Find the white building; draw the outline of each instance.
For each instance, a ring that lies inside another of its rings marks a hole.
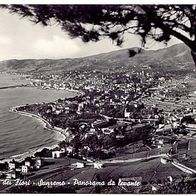
[[[178,122],[173,122],[172,126],[174,127],[172,128],[178,128],[179,124]]]
[[[109,135],[114,132],[114,130],[110,128],[103,128],[101,129],[103,133]]]
[[[6,179],[16,179],[16,172],[15,171],[11,171],[7,173],[6,174]]]
[[[165,124],[159,124],[158,127],[160,129],[165,127]]]
[[[84,166],[84,163],[78,162],[74,163],[71,165],[71,166],[75,168],[84,168],[85,164]]]
[[[157,146],[158,149],[162,148],[162,146],[163,145],[159,144]]]
[[[167,159],[163,158],[161,158],[161,163],[163,164],[167,164]]]
[[[57,151],[52,151],[52,158],[58,158],[62,157],[65,153],[65,150],[55,150]]]
[[[29,167],[25,165],[22,165],[22,170],[21,168],[22,173],[28,173],[29,169]]]
[[[55,111],[58,116],[62,111],[58,109]]]
[[[94,164],[94,168],[97,169],[101,169],[103,165],[103,163],[95,162]]]
[[[125,119],[126,118],[130,118],[131,113],[126,110],[128,109],[125,109],[124,114]]]
[[[162,139],[158,139],[158,144],[163,145],[164,144],[164,140]]]
[[[15,162],[9,162],[9,169],[12,170],[16,168],[16,166]]]
[[[70,146],[66,148],[67,153],[69,154],[73,153],[73,147]]]
[[[42,165],[42,160],[41,159],[37,159],[35,163],[36,170],[37,169],[39,169]]]
[[[31,162],[29,161],[25,161],[25,166],[31,167]]]
[[[116,139],[122,139],[126,136],[123,135],[116,135]]]
[[[84,103],[82,102],[78,104],[78,110],[76,110],[80,113],[83,109],[84,107]]]

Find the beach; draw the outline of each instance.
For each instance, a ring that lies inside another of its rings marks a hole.
[[[63,130],[57,127],[51,128],[50,124],[44,119],[37,115],[32,114],[28,113],[18,112],[17,113],[13,111],[17,107],[28,104],[43,103],[52,102],[59,99],[63,99],[76,96],[82,94],[82,92],[76,90],[68,89],[63,90],[51,89],[43,90],[35,87],[31,87],[21,87],[15,88],[1,89],[0,98],[0,161],[8,161],[13,159],[24,159],[25,157],[32,156],[35,152],[40,151],[44,148],[55,148],[59,142],[65,139],[65,135],[63,134]],[[0,73],[0,87],[11,86],[17,84],[28,84],[29,80],[27,80],[19,75],[16,74]]]
[[[61,128],[57,127],[53,127],[44,119],[41,116],[26,112],[20,111],[19,111],[16,109],[24,105],[19,105],[21,106],[16,106],[11,108],[9,111],[12,112],[32,118],[34,118],[40,122],[40,125],[42,125],[46,131],[54,131],[56,135],[55,134],[57,142],[57,143],[50,146],[42,146],[38,148],[33,149],[30,151],[24,152],[24,153],[11,156],[9,159],[4,159],[0,161],[2,162],[8,161],[6,162],[8,162],[14,159],[18,161],[22,161],[23,160],[27,157],[34,156],[35,153],[40,151],[45,148],[52,149],[56,148],[57,147],[59,142],[65,140],[66,138],[64,132],[65,134],[65,130]]]

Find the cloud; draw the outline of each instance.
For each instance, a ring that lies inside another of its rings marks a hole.
[[[69,57],[73,56],[80,51],[80,49],[79,45],[75,41],[65,37],[56,36],[56,35],[51,38],[53,39],[40,39],[36,41],[33,45],[33,50],[40,56],[44,58],[62,58]]]
[[[10,45],[12,42],[11,38],[7,37],[3,35],[0,35],[0,46],[3,45]]]
[[[71,39],[62,30],[59,26],[55,25],[44,27],[38,24],[36,25],[25,18],[21,19],[18,15],[14,14],[9,14],[7,10],[2,9],[0,12],[0,27],[1,25],[0,34],[0,60],[16,58],[17,59],[25,59],[34,58],[38,59],[45,58],[65,58],[80,57],[103,53],[121,49],[121,48],[113,44],[111,40],[107,39],[103,39],[95,44],[95,42],[83,43],[79,38],[75,39]],[[125,41],[122,48],[126,48],[138,46],[141,47],[138,37],[129,35],[130,36],[125,36]],[[163,44],[157,43],[150,43],[150,49],[157,49],[165,47]],[[172,45],[176,43],[172,38],[173,42],[168,42],[168,46]]]

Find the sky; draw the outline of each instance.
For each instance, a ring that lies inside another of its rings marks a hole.
[[[22,18],[16,14],[10,14],[7,10],[1,9],[0,10],[0,60],[15,59],[34,59],[49,58],[53,59],[66,58],[71,58],[87,56],[102,53],[118,50],[123,48],[140,47],[140,40],[138,36],[130,35],[126,35],[124,44],[121,48],[113,44],[111,40],[105,38],[98,42],[83,43],[79,38],[75,39],[71,39],[59,26],[54,25],[45,27],[40,24],[35,24],[31,22],[26,18]],[[153,41],[149,41],[148,48],[153,50],[162,48],[167,46],[163,44],[157,43]],[[169,42],[168,46],[178,43],[180,42],[174,38]]]

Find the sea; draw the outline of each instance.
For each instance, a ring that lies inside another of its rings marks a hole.
[[[14,88],[0,89],[0,160],[9,159],[27,154],[30,152],[33,152],[44,147],[50,147],[56,144],[63,138],[61,134],[56,131],[46,129],[40,121],[35,118],[25,116],[15,113],[8,111],[15,106],[36,103],[49,102],[54,101],[60,98],[72,97],[76,95],[76,92],[71,91],[50,89],[44,90],[33,87],[18,87]],[[10,86],[14,85],[27,84],[31,82],[20,75],[3,73],[0,73],[0,87]]]

